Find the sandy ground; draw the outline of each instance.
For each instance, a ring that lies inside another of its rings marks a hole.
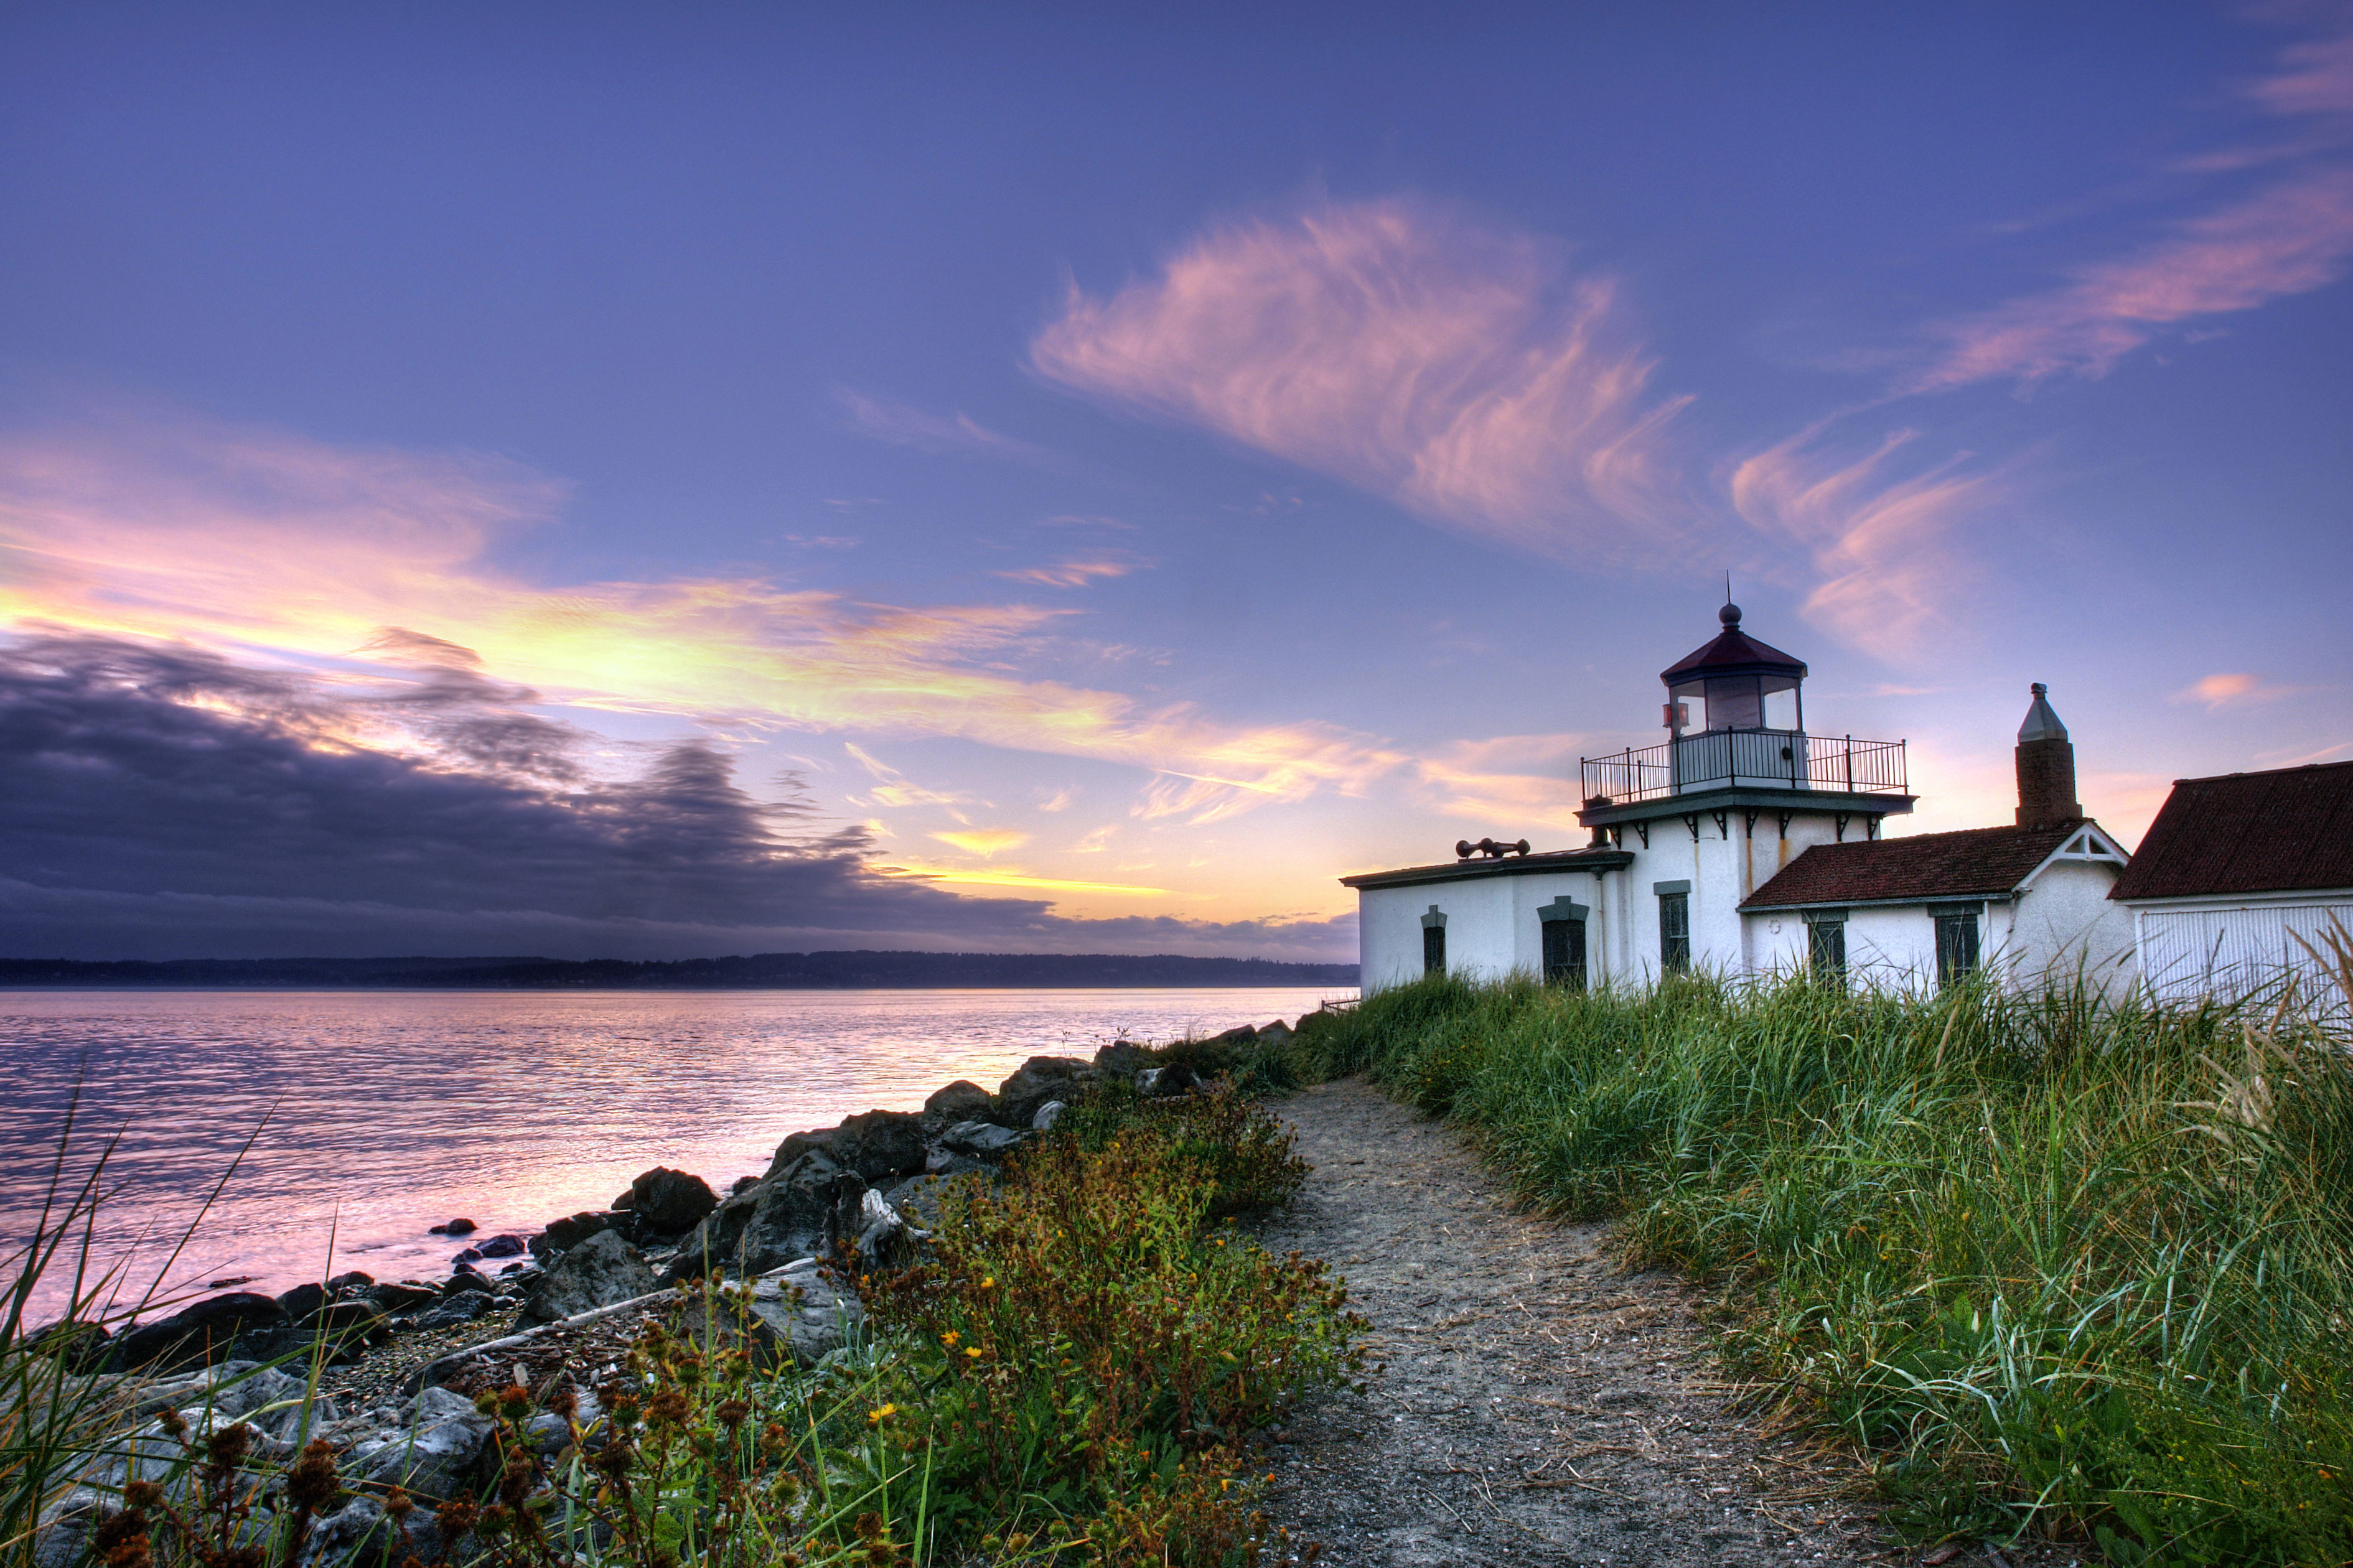
[[[1606,1253],[1604,1225],[1558,1223],[1516,1212],[1458,1134],[1354,1079],[1311,1089],[1281,1104],[1315,1172],[1292,1206],[1262,1227],[1264,1245],[1326,1258],[1348,1281],[1355,1308],[1372,1321],[1370,1394],[1324,1396],[1277,1435],[1270,1517],[1324,1548],[1321,1562],[1336,1565],[1805,1564],[1918,1561],[1917,1552],[1894,1554],[1858,1503],[1852,1471],[1758,1433],[1758,1421],[1716,1384],[1688,1288],[1667,1275],[1623,1273]]]

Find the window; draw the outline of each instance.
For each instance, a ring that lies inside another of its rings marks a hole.
[[[1979,968],[1979,936],[1978,911],[1975,906],[1932,906],[1930,910],[1935,921],[1938,980],[1940,986],[1948,984]]]
[[[1810,914],[1808,920],[1810,964],[1815,980],[1827,984],[1843,983],[1846,972],[1845,912],[1839,910]]]
[[[1680,973],[1690,968],[1689,882],[1654,884],[1659,900],[1659,910],[1662,971],[1665,973]]]
[[[1573,990],[1584,990],[1587,984],[1586,923],[1582,919],[1558,919],[1543,921],[1543,977],[1546,984],[1562,985]]]
[[[1420,919],[1423,931],[1423,972],[1426,975],[1441,974],[1447,968],[1445,931],[1447,916],[1433,903]]]

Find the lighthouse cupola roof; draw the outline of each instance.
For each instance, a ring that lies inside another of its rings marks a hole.
[[[1740,630],[1742,611],[1728,601],[1717,614],[1722,629],[1714,640],[1661,673],[1670,697],[1664,710],[1666,726],[1673,731],[1769,729],[1797,732],[1803,728],[1799,693],[1807,665]]]
[[[1736,604],[1726,603],[1717,614],[1722,629],[1716,637],[1662,671],[1661,680],[1671,688],[1710,677],[1769,676],[1802,680],[1808,668],[1804,662],[1741,631],[1742,612]]]

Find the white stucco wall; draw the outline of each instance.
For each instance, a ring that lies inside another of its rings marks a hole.
[[[2135,935],[2130,910],[2107,898],[2118,874],[2114,868],[2092,863],[2061,860],[2045,865],[2007,911],[1998,905],[1990,926],[2000,928],[2001,942],[1987,942],[1988,962],[2000,961],[2007,979],[2018,985],[2041,985],[2046,978],[2071,984],[2079,969],[2102,990],[2119,994],[2132,983]]]
[[[1662,971],[1658,883],[1689,881],[1693,964],[1697,969],[1731,973],[1751,973],[1771,956],[1756,950],[1757,932],[1738,910],[1741,901],[1808,847],[1837,840],[1835,819],[1828,815],[1803,814],[1793,816],[1785,838],[1774,814],[1760,812],[1752,836],[1744,812],[1733,811],[1720,828],[1712,813],[1700,813],[1697,839],[1679,815],[1651,821],[1648,847],[1629,828],[1623,844],[1636,858],[1629,871],[1611,874],[1632,907],[1622,916],[1631,952],[1609,971],[1611,977],[1637,984],[1654,981]],[[1846,830],[1851,840],[1863,832],[1862,821],[1851,818]]]
[[[1458,881],[1421,882],[1402,887],[1359,889],[1361,984],[1368,992],[1409,982],[1422,975],[1422,916],[1434,905],[1447,916],[1448,970],[1465,978],[1493,979],[1516,969],[1541,972],[1542,935],[1538,910],[1561,896],[1588,908],[1588,974],[1599,978],[1598,957],[1605,921],[1595,897],[1595,879],[1584,870],[1523,874],[1471,874]]]

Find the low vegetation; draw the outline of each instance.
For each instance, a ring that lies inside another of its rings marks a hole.
[[[1394,1093],[1467,1127],[1525,1196],[1563,1215],[1612,1215],[1633,1262],[1671,1267],[1713,1285],[1730,1363],[1794,1420],[1839,1432],[1869,1458],[1897,1525],[1924,1536],[2088,1538],[2121,1564],[2344,1564],[2353,1553],[2353,1059],[2332,1016],[2289,994],[2188,1007],[2108,1004],[2079,985],[2021,991],[1975,984],[1926,998],[1784,981],[1753,985],[1688,977],[1641,994],[1573,994],[1521,981],[1481,986],[1439,977],[1381,994],[1291,1047],[1284,1071],[1300,1077],[1367,1069]],[[2334,955],[2353,997],[2353,957],[2340,941]]]
[[[1282,1547],[1256,1508],[1248,1438],[1305,1390],[1346,1380],[1362,1363],[1342,1290],[1318,1262],[1262,1253],[1231,1216],[1286,1199],[1305,1173],[1279,1122],[1230,1090],[1167,1100],[1107,1097],[1080,1106],[1012,1162],[1003,1183],[952,1183],[910,1263],[858,1279],[868,1311],[864,1331],[813,1371],[771,1363],[733,1288],[708,1281],[686,1290],[670,1325],[650,1327],[597,1386],[486,1389],[477,1406],[496,1427],[492,1466],[480,1487],[442,1500],[357,1485],[332,1444],[267,1445],[249,1426],[174,1416],[140,1438],[137,1385],[73,1374],[70,1339],[20,1331],[35,1280],[58,1260],[58,1225],[16,1265],[13,1313],[0,1354],[0,1560],[34,1568],[41,1518],[103,1461],[139,1441],[164,1455],[150,1474],[111,1486],[82,1560],[110,1568],[291,1568],[343,1563],[430,1568],[680,1568],[683,1564],[1250,1564]],[[329,1523],[363,1491],[382,1506],[384,1521],[346,1541]],[[51,1534],[40,1568],[74,1568]]]

